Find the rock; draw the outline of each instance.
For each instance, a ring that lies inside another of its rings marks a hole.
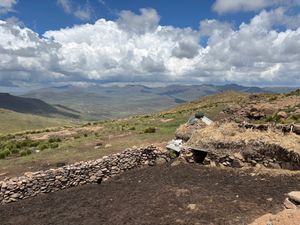
[[[237,152],[238,153],[234,153],[233,155],[235,158],[240,160],[243,161],[244,159],[243,155],[241,153]]]
[[[190,210],[196,210],[197,206],[196,204],[188,204],[187,208]]]
[[[270,163],[266,166],[269,168],[276,169],[281,169],[280,165],[276,163]]]
[[[279,118],[284,118],[284,119],[288,117],[287,113],[283,111],[281,111],[277,113],[277,116],[281,117]]]
[[[297,209],[297,206],[288,199],[290,198],[286,198],[283,204],[285,205],[283,206],[287,209]]]
[[[167,162],[166,161],[164,158],[159,157],[159,159],[158,157],[155,161],[155,164],[160,165],[161,165]]]
[[[20,197],[20,194],[14,193],[16,194],[13,194],[9,197],[11,198],[16,199]]]
[[[112,145],[110,144],[106,144],[105,147],[106,148],[112,147]]]
[[[232,166],[232,167],[236,168],[240,168],[244,167],[244,163],[237,159],[234,159],[231,164]]]
[[[217,166],[215,161],[211,161],[210,164],[211,167],[216,167]]]
[[[289,193],[288,194],[289,199],[290,199],[295,202],[299,204],[300,204],[300,191],[293,191]]]
[[[181,164],[181,161],[179,160],[175,160],[175,161],[171,163],[171,167],[177,166]]]

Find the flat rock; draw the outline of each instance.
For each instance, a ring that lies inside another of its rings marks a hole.
[[[177,166],[181,164],[181,161],[179,160],[175,160],[175,161],[171,163],[171,167]]]
[[[297,209],[297,206],[288,199],[290,198],[286,198],[283,204],[285,205],[283,206],[287,209]]]
[[[289,193],[288,192],[288,197],[292,200],[298,203],[299,205],[300,203],[300,191],[293,191]]]

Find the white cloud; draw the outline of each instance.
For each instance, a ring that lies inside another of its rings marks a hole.
[[[57,4],[68,14],[70,14],[81,20],[86,21],[91,19],[93,11],[91,6],[90,5],[89,0],[88,2],[87,0],[85,5],[76,4],[71,0],[57,0]]]
[[[0,0],[0,15],[3,14],[13,11],[14,11],[13,7],[17,4],[17,0]]]
[[[92,24],[88,24],[47,32],[41,37],[28,28],[21,28],[17,25],[5,22],[0,22],[0,81],[12,84],[20,82],[45,82],[49,81],[66,82],[89,82],[99,81],[128,82],[132,81],[151,82],[183,81],[188,82],[233,82],[243,84],[300,84],[300,41],[299,15],[289,16],[284,9],[280,8],[269,11],[263,11],[257,15],[248,23],[242,23],[236,30],[231,24],[213,20],[205,20],[200,22],[200,30],[178,28],[159,25],[159,16],[154,9],[142,9],[139,15],[126,11],[120,13],[120,18],[115,21],[109,21],[101,19]],[[208,39],[207,46],[201,46],[198,41],[204,36]],[[275,29],[279,25],[286,28],[279,31]]]
[[[221,14],[226,13],[242,11],[256,11],[269,7],[273,8],[274,7],[283,6],[287,6],[300,5],[300,1],[298,0],[247,0],[216,0],[216,1],[213,6],[213,9],[217,12]]]
[[[125,31],[129,31],[140,34],[143,34],[147,32],[152,32],[156,30],[159,24],[160,18],[155,9],[147,9],[143,8],[141,9],[140,10],[141,15],[134,14],[133,12],[129,11],[121,11],[119,15],[120,17],[117,22],[119,27]]]

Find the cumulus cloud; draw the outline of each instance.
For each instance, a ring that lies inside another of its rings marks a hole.
[[[242,11],[257,11],[265,8],[272,7],[270,8],[281,6],[289,6],[300,5],[300,1],[298,0],[253,0],[249,1],[241,0],[216,0],[216,1],[213,6],[213,9],[217,12],[221,14]]]
[[[17,0],[0,0],[0,15],[3,14],[5,14],[9,12],[14,11],[13,7],[17,4]]]
[[[59,30],[48,31],[41,37],[30,29],[6,22],[0,22],[0,81],[12,84],[19,82],[96,82],[100,81],[115,82],[128,82],[132,81],[149,82],[163,82],[172,81],[216,83],[229,82],[260,85],[265,84],[284,85],[300,83],[300,40],[299,15],[288,15],[283,8],[268,11],[264,11],[253,17],[249,23],[241,23],[237,29],[228,23],[215,20],[201,20],[199,30],[194,30],[190,28],[179,28],[159,25],[159,16],[154,9],[141,9],[140,14],[136,14],[126,11],[120,12],[120,17],[115,22],[101,19],[92,24],[85,24]],[[203,35],[207,38],[207,45],[202,47],[199,43]],[[284,26],[280,31],[276,30],[276,26]]]
[[[126,31],[130,31],[139,34],[143,34],[147,32],[152,32],[156,30],[159,24],[160,18],[155,9],[147,9],[143,8],[141,9],[140,10],[141,15],[134,14],[133,12],[129,11],[121,11],[119,14],[120,18],[117,21],[118,26],[122,29]]]
[[[91,6],[90,5],[89,0],[88,2],[87,0],[85,5],[76,4],[71,0],[57,0],[57,4],[68,14],[70,14],[81,20],[86,20],[86,21],[91,19],[93,11]]]

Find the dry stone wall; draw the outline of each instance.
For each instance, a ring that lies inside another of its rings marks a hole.
[[[120,153],[114,154],[109,156],[105,156],[101,159],[84,162],[80,162],[70,165],[64,166],[60,168],[52,169],[45,171],[32,172],[26,173],[22,177],[8,179],[0,182],[0,204],[4,204],[17,201],[21,199],[25,199],[41,193],[47,193],[56,191],[89,183],[100,183],[104,180],[128,170],[138,167],[142,165],[147,165],[151,166],[157,164],[164,163],[170,160],[169,152],[163,152],[154,146],[150,146],[145,148],[128,149]]]

